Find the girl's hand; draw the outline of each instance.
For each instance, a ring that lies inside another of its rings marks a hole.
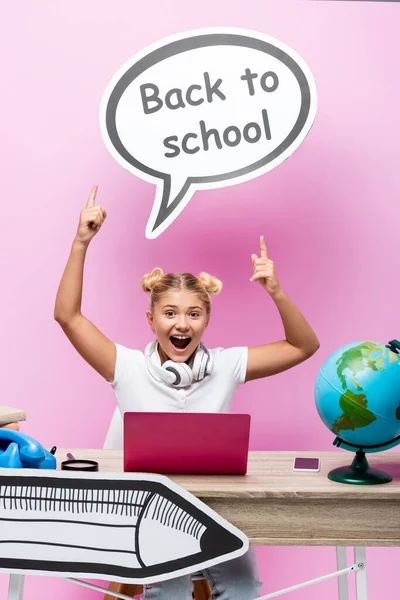
[[[106,211],[103,207],[94,204],[98,188],[98,184],[92,188],[86,207],[81,212],[78,228],[75,240],[79,243],[87,245],[100,229],[107,215]]]
[[[266,245],[263,235],[260,238],[260,257],[253,253],[251,257],[254,271],[253,275],[250,279],[251,282],[258,281],[268,293],[273,294],[280,290],[280,285],[274,269],[274,262],[268,258],[268,254]]]

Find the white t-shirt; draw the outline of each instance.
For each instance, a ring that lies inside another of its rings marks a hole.
[[[234,394],[239,385],[245,382],[247,366],[248,347],[235,347],[227,349],[219,348],[208,350],[212,357],[213,363],[212,373],[201,380],[183,388],[176,388],[157,378],[149,370],[147,366],[147,359],[141,351],[127,348],[116,343],[116,366],[114,382],[111,382],[121,413],[133,411],[164,412],[229,412]]]

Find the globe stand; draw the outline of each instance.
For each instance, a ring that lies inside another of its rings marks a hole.
[[[344,466],[331,470],[328,474],[328,478],[333,481],[350,484],[367,485],[381,484],[390,482],[392,479],[391,475],[379,469],[370,467],[366,457],[364,451],[361,449],[357,451],[351,466]]]

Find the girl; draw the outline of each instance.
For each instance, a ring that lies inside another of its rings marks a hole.
[[[85,209],[81,212],[79,225],[57,294],[54,317],[81,356],[111,384],[115,393],[121,412],[142,410],[151,411],[228,412],[235,391],[241,383],[279,373],[302,362],[315,353],[319,343],[310,325],[282,289],[275,273],[273,261],[269,258],[264,238],[260,237],[260,256],[252,255],[253,274],[250,280],[259,283],[274,301],[281,317],[285,333],[284,340],[255,347],[219,348],[209,350],[202,343],[202,337],[210,319],[211,295],[219,292],[223,286],[219,280],[205,273],[197,277],[187,273],[164,274],[158,267],[141,279],[142,288],[151,295],[147,319],[156,338],[146,348],[144,353],[117,344],[105,337],[81,312],[84,261],[89,244],[101,227],[107,215],[104,208],[94,204],[98,186],[93,187]],[[210,583],[214,600],[251,600],[258,596],[261,586],[258,579],[254,553],[252,548],[246,555],[206,570],[205,575]],[[191,600],[192,584],[190,576],[186,576],[145,587],[143,598],[147,600]]]

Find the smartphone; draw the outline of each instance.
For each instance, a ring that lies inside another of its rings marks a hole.
[[[320,472],[320,458],[299,457],[295,457],[293,464],[293,470],[295,471]]]

